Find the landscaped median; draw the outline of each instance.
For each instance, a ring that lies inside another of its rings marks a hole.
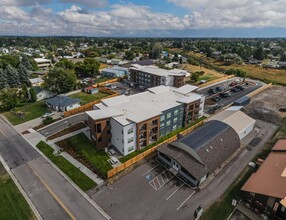
[[[84,191],[87,191],[92,188],[96,186],[96,183],[84,174],[76,167],[68,161],[63,157],[59,155],[57,156],[53,154],[54,150],[46,143],[42,141],[38,143],[36,147],[40,150],[57,166],[73,181],[76,185]]]

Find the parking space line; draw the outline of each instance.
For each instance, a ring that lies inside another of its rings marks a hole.
[[[164,185],[165,182],[163,176],[163,175],[162,173],[161,178]]]
[[[182,183],[180,187],[179,187],[170,195],[165,199],[168,200],[182,187],[183,187],[184,183]]]
[[[144,173],[142,176],[144,176],[148,173],[155,169],[156,167],[160,165],[161,164],[157,164],[157,165],[153,167]]]
[[[176,210],[178,211],[187,201],[189,199],[190,199],[195,192],[195,190],[193,193],[184,200]]]

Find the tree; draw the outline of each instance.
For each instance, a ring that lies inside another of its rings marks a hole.
[[[8,87],[7,79],[6,72],[2,69],[0,67],[0,90]]]
[[[68,92],[73,90],[75,87],[77,79],[75,74],[73,70],[70,70],[62,68],[55,67],[48,72],[48,74],[43,77],[44,82],[43,86],[48,90],[57,94],[60,94]]]
[[[263,47],[264,46],[259,46],[255,51],[254,49],[253,57],[257,59],[258,60],[263,60],[265,57],[265,53]]]
[[[17,87],[20,83],[18,74],[17,69],[16,69],[9,64],[8,65],[7,67],[6,67],[4,71],[6,75],[7,83],[9,86],[10,87]]]
[[[24,97],[28,100],[29,98],[29,91],[26,84],[22,84],[22,93]]]
[[[130,50],[131,51],[126,51],[125,54],[125,59],[129,60],[133,60],[135,57],[134,52]]]
[[[19,78],[19,81],[21,84],[29,82],[28,81],[28,75],[29,75],[27,70],[25,66],[21,63],[20,63],[19,67],[17,69],[18,74]]]
[[[30,89],[30,101],[32,102],[36,102],[37,101],[37,97],[34,89],[33,87],[31,88]]]
[[[75,68],[75,64],[71,61],[67,60],[69,59],[63,58],[65,59],[61,59],[58,63],[55,64],[56,67],[59,67],[72,70]]]
[[[38,69],[38,65],[37,64],[33,58],[25,55],[23,55],[21,61],[21,62],[25,67],[28,70],[34,70]]]
[[[199,74],[197,73],[193,73],[191,77],[191,79],[192,81],[197,82],[199,78]]]
[[[0,106],[1,110],[8,111],[16,107],[17,105],[17,89],[13,89],[7,88],[9,89],[4,89],[0,91],[0,101],[1,99]]]
[[[96,60],[92,58],[85,58],[83,62],[80,62],[76,63],[76,65],[75,69],[77,73],[78,74],[86,76],[93,77],[97,74],[99,73],[99,69],[100,63]]]

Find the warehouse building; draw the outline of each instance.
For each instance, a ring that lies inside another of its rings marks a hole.
[[[279,140],[272,149],[271,153],[268,156],[257,171],[253,173],[241,189],[244,193],[243,199],[247,206],[251,207],[256,213],[260,213],[266,217],[268,217],[263,219],[286,219],[286,140]]]
[[[158,159],[180,177],[186,181],[190,186],[197,187],[206,180],[208,176],[223,164],[240,146],[240,138],[234,129],[226,123],[217,120],[213,120],[208,122],[188,135],[172,143],[162,145],[157,148]]]
[[[227,124],[233,128],[237,133],[239,136],[240,140],[241,140],[249,134],[254,128],[255,123],[256,121],[244,113],[239,110],[243,107],[239,106],[233,106],[211,117],[209,120],[218,120],[223,122]]]

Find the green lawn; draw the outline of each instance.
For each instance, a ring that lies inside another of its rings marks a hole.
[[[77,93],[69,96],[72,98],[77,98],[82,100],[83,104],[86,104],[103,98],[109,95],[109,94],[104,93],[100,92],[99,92],[95,94],[89,94],[82,92],[78,92],[80,93]]]
[[[15,112],[24,112],[25,114],[25,118],[24,120],[14,114],[10,112],[5,112],[4,114],[7,119],[14,125],[17,125],[31,120],[42,116],[43,114],[47,112],[47,109],[45,103],[44,105],[44,101],[37,101],[39,102],[31,103],[25,103],[23,106],[15,108]]]
[[[109,157],[105,151],[96,149],[93,143],[82,133],[79,134],[74,136],[68,139],[66,139],[67,143],[68,146],[77,150],[78,153],[98,171],[105,177],[107,173],[112,167],[107,160],[109,159]]]
[[[13,181],[0,162],[0,219],[7,220],[27,220],[36,219],[36,218],[32,212],[28,204],[21,193],[18,189]]]
[[[39,148],[48,158],[66,174],[72,181],[84,191],[86,191],[96,186],[96,183],[88,177],[77,168],[64,158],[65,157],[59,156],[55,156],[53,153],[53,149],[48,145],[44,142],[42,141],[37,144],[37,148]]]

